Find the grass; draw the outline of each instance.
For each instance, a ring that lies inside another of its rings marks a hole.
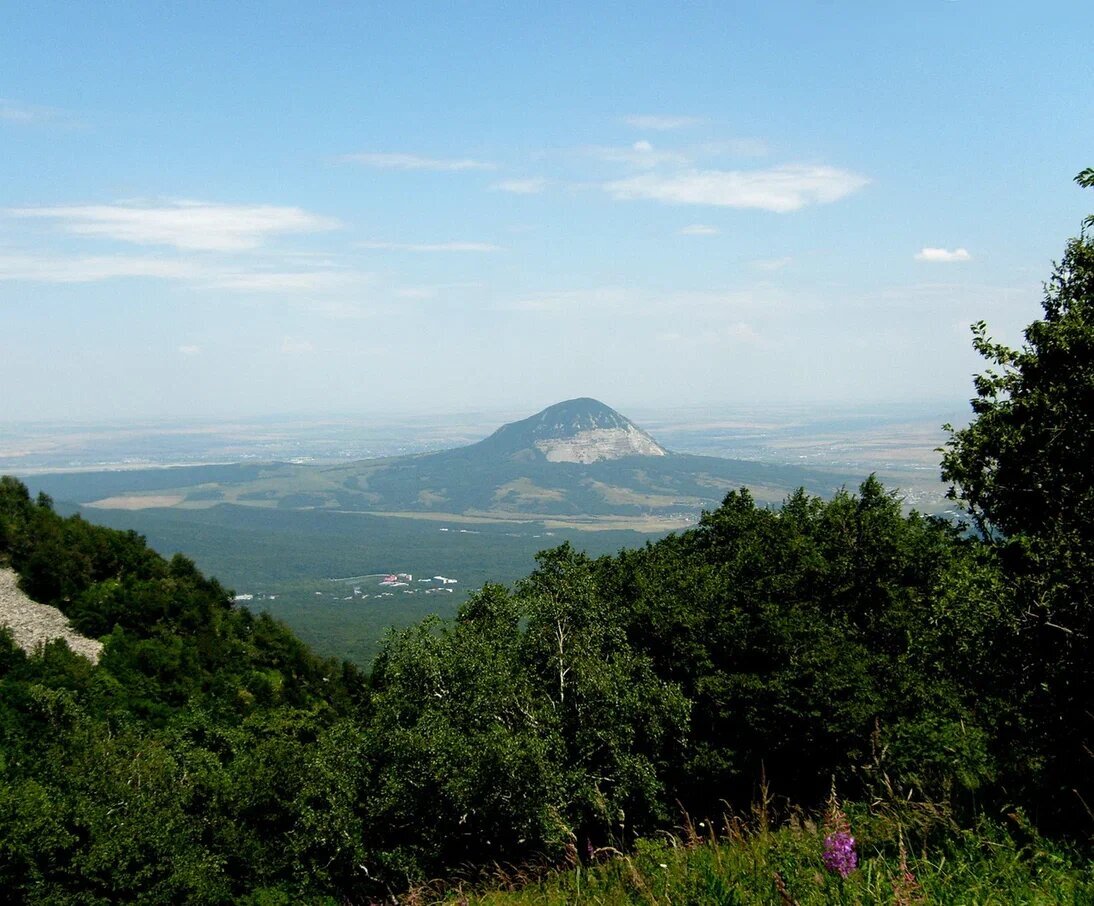
[[[1004,906],[1094,903],[1094,863],[1067,847],[1041,839],[1017,813],[1003,823],[982,819],[973,829],[959,829],[944,821],[923,823],[920,816],[847,807],[857,844],[860,866],[845,879],[825,869],[822,857],[826,830],[798,813],[774,830],[763,820],[727,819],[717,828],[703,821],[658,840],[641,840],[628,855],[606,848],[582,865],[573,856],[572,867],[536,878],[518,870],[497,871],[489,887],[418,889],[404,902],[504,906],[587,903],[607,906],[707,904],[714,906],[818,906],[822,904],[943,904],[947,906]],[[905,818],[918,827],[910,832],[902,822]]]

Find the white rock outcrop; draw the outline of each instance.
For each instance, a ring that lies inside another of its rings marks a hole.
[[[630,456],[664,456],[667,452],[649,436],[632,425],[622,428],[597,428],[580,431],[569,437],[552,438],[536,441],[535,445],[550,462],[590,463],[603,460],[610,460]]]
[[[12,569],[4,567],[0,569],[0,625],[9,628],[17,645],[28,652],[33,652],[50,640],[61,638],[66,641],[70,649],[94,662],[98,661],[103,646],[100,642],[77,633],[62,612],[56,608],[33,601],[17,585],[17,575]]]

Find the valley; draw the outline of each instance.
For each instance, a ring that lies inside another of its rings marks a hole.
[[[57,504],[58,512],[75,513],[96,524],[140,532],[154,549],[168,555],[180,550],[238,594],[254,596],[243,604],[255,611],[266,611],[285,622],[321,655],[347,658],[364,666],[372,661],[387,630],[412,625],[431,613],[450,618],[471,593],[487,582],[514,583],[533,569],[535,553],[567,541],[594,556],[614,553],[625,547],[637,547],[665,533],[615,529],[585,531],[569,528],[550,528],[540,523],[461,522],[315,510],[290,510],[226,505],[199,509],[151,509],[136,511],[98,509]],[[458,579],[451,592],[402,594],[402,589],[362,589],[373,594],[371,598],[354,597],[345,577],[401,572],[419,577],[441,575]],[[390,598],[375,595],[395,591]]]
[[[711,419],[698,411],[652,416],[650,431],[594,399],[568,400],[492,431],[480,424],[474,441],[475,416],[451,416],[430,428],[408,422],[367,428],[351,443],[345,425],[324,439],[319,425],[296,442],[287,431],[270,450],[312,451],[289,460],[255,461],[253,453],[209,433],[205,455],[248,454],[241,462],[24,472],[30,490],[50,494],[60,509],[104,526],[136,530],[165,556],[180,550],[235,591],[242,605],[280,617],[320,653],[370,664],[387,630],[410,625],[430,614],[452,617],[470,594],[487,582],[512,584],[532,570],[537,552],[566,542],[593,556],[612,554],[694,526],[703,510],[715,509],[727,492],[744,486],[764,505],[777,505],[799,486],[824,498],[877,470],[916,507],[945,508],[936,469],[928,478],[915,470],[940,441],[938,425],[904,415],[904,431],[887,418],[860,414],[820,419],[802,411]],[[420,582],[397,588],[347,587],[343,578],[399,574],[456,577],[457,583],[427,590]],[[322,455],[336,439],[346,453],[368,449],[413,452],[349,460]],[[177,435],[159,435],[164,463],[174,462],[185,446],[173,449],[164,436],[195,437],[176,427]],[[446,438],[453,440],[450,449],[430,450]],[[274,443],[272,428],[261,443]]]

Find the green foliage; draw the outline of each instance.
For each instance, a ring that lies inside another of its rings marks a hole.
[[[956,722],[990,725],[995,714],[981,712],[978,683],[965,688],[950,679],[958,664],[944,633],[923,633],[942,617],[943,591],[954,576],[972,574],[971,586],[985,581],[975,573],[976,550],[947,525],[915,514],[903,517],[898,503],[875,479],[866,481],[857,496],[842,492],[828,503],[798,492],[779,512],[757,507],[745,491],[729,495],[720,509],[705,516],[698,529],[603,564],[633,644],[649,654],[660,677],[678,682],[694,706],[687,769],[677,781],[676,796],[700,808],[722,795],[746,800],[764,769],[787,795],[812,802],[822,794],[832,773],[843,774],[870,754],[876,723],[886,735],[928,711]],[[996,642],[983,621],[970,619],[964,640],[987,658]],[[973,786],[991,770],[982,751],[961,772]]]
[[[871,478],[854,495],[842,492],[828,502],[798,492],[779,512],[757,506],[746,491],[731,494],[692,531],[617,556],[591,560],[566,545],[540,555],[538,568],[511,593],[490,585],[467,603],[454,624],[428,623],[390,637],[374,669],[370,747],[375,819],[389,830],[379,869],[423,876],[463,862],[518,861],[538,852],[556,855],[587,845],[622,844],[663,824],[679,803],[701,812],[722,798],[746,802],[766,770],[783,794],[804,801],[820,801],[834,773],[864,793],[882,788],[924,791],[966,811],[997,772],[996,737],[1011,715],[1005,659],[1014,647],[1007,598],[990,555],[950,525],[917,515],[903,516],[899,501]]]
[[[1026,327],[1024,348],[1015,350],[989,340],[984,322],[974,325],[974,346],[992,367],[975,379],[974,419],[967,428],[952,432],[943,457],[943,476],[952,483],[950,495],[960,500],[996,550],[1017,601],[1019,645],[1010,666],[1017,679],[1012,693],[1022,700],[1023,730],[1013,770],[1018,784],[1039,789],[1042,810],[1069,825],[1088,813],[1094,789],[1089,782],[1094,723],[1088,704],[1094,699],[1094,607],[1090,579],[1094,572],[1094,438],[1090,413],[1094,411],[1094,238],[1085,235],[1071,240],[1044,291],[1043,317]],[[1094,185],[1090,169],[1075,178],[1081,186]]]
[[[383,823],[397,828],[421,821],[399,859],[423,869],[483,857],[515,859],[544,851],[559,853],[579,835],[605,837],[630,823],[649,823],[662,816],[664,747],[686,725],[687,707],[678,691],[655,678],[646,660],[629,649],[624,634],[597,609],[589,560],[565,547],[543,554],[540,568],[513,597],[497,586],[487,587],[462,610],[454,626],[425,625],[392,638],[374,671],[373,762],[382,782],[379,804]]]
[[[57,516],[44,496],[33,502],[18,481],[0,478],[0,555],[19,571],[24,590],[63,609],[79,629],[105,640],[97,667],[56,641],[31,658],[16,649],[7,633],[0,634],[0,886],[30,902],[227,902],[268,880],[299,892],[344,883],[345,861],[357,854],[338,843],[331,852],[330,834],[349,787],[329,783],[329,765],[342,772],[351,752],[346,721],[364,700],[363,680],[352,667],[318,660],[279,623],[232,608],[228,593],[181,555],[167,562],[146,547],[139,536]],[[268,813],[247,799],[257,777],[263,782],[256,795],[288,816],[270,826]],[[283,773],[280,784],[270,781],[274,765]],[[339,840],[361,835],[339,828]]]
[[[11,560],[82,628],[106,641],[97,668],[57,643],[28,659],[0,637],[0,725],[5,729],[3,796],[12,817],[0,837],[0,881],[38,901],[100,895],[111,885],[126,897],[153,902],[378,895],[460,866],[570,857],[584,847],[624,846],[668,823],[681,802],[702,814],[721,798],[747,802],[765,770],[785,795],[818,802],[834,773],[851,789],[923,789],[965,809],[997,773],[999,727],[1011,726],[1004,677],[1014,645],[1007,594],[990,553],[943,522],[902,513],[899,501],[873,479],[826,502],[799,491],[778,511],[757,506],[746,490],[731,494],[693,530],[614,557],[590,558],[567,545],[540,554],[537,569],[511,591],[488,584],[462,607],[455,622],[428,621],[387,638],[368,683],[351,667],[321,662],[274,620],[231,607],[227,592],[182,556],[164,562],[133,536],[61,518],[9,482],[2,513]],[[33,836],[55,841],[35,855]]]

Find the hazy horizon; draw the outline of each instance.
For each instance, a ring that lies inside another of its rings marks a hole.
[[[895,399],[838,400],[805,398],[794,400],[740,400],[730,401],[693,399],[659,405],[640,400],[625,402],[583,394],[577,396],[479,405],[472,400],[463,405],[422,402],[417,405],[402,405],[394,401],[367,408],[259,409],[248,411],[211,409],[175,412],[156,411],[111,415],[72,412],[64,415],[12,418],[7,412],[0,413],[0,423],[19,428],[35,428],[40,426],[117,427],[139,424],[156,425],[255,423],[270,421],[375,421],[444,419],[474,417],[514,420],[534,414],[554,404],[583,397],[595,398],[634,420],[651,417],[669,419],[673,414],[704,413],[713,416],[803,412],[820,416],[852,414],[871,415],[921,413],[970,412],[971,380],[969,394],[948,397]]]

